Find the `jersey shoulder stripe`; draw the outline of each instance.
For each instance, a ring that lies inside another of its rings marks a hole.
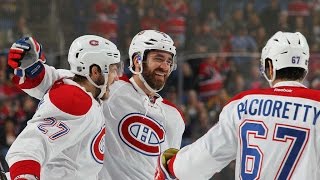
[[[90,109],[92,105],[92,100],[90,96],[80,88],[76,86],[72,85],[65,84],[61,81],[57,81],[50,90],[49,93],[49,97],[51,102],[60,110],[64,112],[72,115],[79,116],[86,114]]]
[[[245,91],[233,97],[227,104],[228,104],[236,100],[238,100],[248,95],[273,95],[278,96],[295,97],[307,99],[316,101],[320,101],[320,92],[319,90],[315,90],[302,87],[284,86],[280,87],[270,88],[262,89],[258,89]]]

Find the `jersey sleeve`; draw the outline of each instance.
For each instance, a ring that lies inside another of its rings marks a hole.
[[[54,67],[44,64],[44,68],[43,69],[35,78],[31,79],[32,78],[23,77],[24,79],[23,80],[19,77],[18,76],[14,76],[12,80],[14,84],[25,92],[29,95],[38,99],[41,99],[52,85],[59,79],[72,77],[75,75],[68,70],[60,69],[55,69]]]
[[[218,123],[213,127],[203,136],[195,142],[181,149],[177,154],[171,167],[175,176],[179,179],[210,179],[215,173],[219,172],[226,166],[234,159],[235,159],[237,147],[236,134],[235,129],[233,125],[231,117],[230,108],[224,108],[220,115],[220,119]]]
[[[90,128],[93,124],[89,123],[86,114],[90,109],[92,105],[90,96],[77,87],[79,89],[73,89],[68,86],[65,86],[70,89],[64,93],[64,101],[67,102],[64,108],[56,94],[67,89],[56,87],[54,86],[45,96],[34,117],[29,121],[27,126],[19,135],[10,148],[6,157],[8,163],[10,168],[10,172],[14,172],[15,175],[33,173],[35,176],[37,172],[29,172],[30,168],[39,167],[38,169],[49,160],[60,155],[62,151],[80,142],[89,132]],[[77,103],[72,105],[73,109],[77,109],[77,104],[81,105],[83,109],[75,111],[69,108],[70,103]],[[81,99],[83,103],[79,104],[75,98]],[[57,92],[51,92],[53,91],[59,91]]]

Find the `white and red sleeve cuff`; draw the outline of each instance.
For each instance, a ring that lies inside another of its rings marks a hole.
[[[39,179],[40,179],[40,172],[41,166],[39,162],[32,160],[22,160],[24,161],[20,161],[16,162],[9,168],[10,174],[11,179],[14,180],[17,176],[26,174],[33,175]]]

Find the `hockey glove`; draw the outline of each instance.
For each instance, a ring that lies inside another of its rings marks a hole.
[[[14,74],[20,77],[24,77],[25,76],[31,78],[33,78],[37,76],[41,71],[44,67],[43,64],[45,61],[45,57],[43,53],[42,52],[42,47],[34,38],[30,37],[28,37],[20,39],[13,44],[9,51],[8,60],[8,65],[12,68],[14,69]]]
[[[179,150],[174,148],[171,148],[166,150],[162,153],[161,154],[158,159],[158,162],[155,175],[155,180],[173,180],[177,178],[169,172],[168,165],[170,162],[173,163],[173,161],[171,162]]]

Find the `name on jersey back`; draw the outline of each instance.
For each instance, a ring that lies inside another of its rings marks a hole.
[[[255,98],[253,99],[248,99],[240,101],[237,106],[237,112],[239,120],[243,119],[243,116],[249,115],[252,116],[269,116],[283,119],[294,120],[294,121],[299,120],[305,122],[311,123],[315,125],[320,116],[320,110],[318,107],[306,104],[296,102],[288,101],[282,101],[274,99],[260,98]]]

